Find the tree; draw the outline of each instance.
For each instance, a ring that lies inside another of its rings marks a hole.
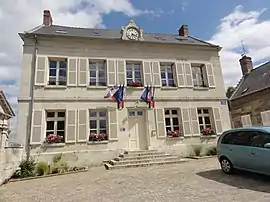
[[[231,86],[229,88],[228,86],[226,93],[226,97],[229,99],[232,95],[235,90],[235,87]]]

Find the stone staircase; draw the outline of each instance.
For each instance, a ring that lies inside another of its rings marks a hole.
[[[155,150],[141,150],[137,151],[126,151],[118,156],[112,160],[105,162],[104,163],[105,168],[108,170],[124,168],[137,167],[168,164],[173,164],[185,162],[186,160],[179,158],[181,157],[171,155],[164,152],[159,151]]]

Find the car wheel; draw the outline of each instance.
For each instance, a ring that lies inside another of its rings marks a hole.
[[[225,158],[227,157],[222,157],[224,158],[221,158],[220,163],[222,171],[227,174],[231,174],[233,171],[233,166],[229,159]]]

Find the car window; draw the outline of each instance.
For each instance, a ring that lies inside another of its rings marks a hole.
[[[251,146],[258,147],[265,147],[263,146],[267,143],[270,143],[270,134],[265,133],[257,131],[248,132],[251,134]]]
[[[242,131],[236,131],[238,132],[233,132],[227,135],[223,138],[221,143],[224,144],[241,145],[246,146],[250,146],[251,142],[250,141],[250,134],[248,132]]]

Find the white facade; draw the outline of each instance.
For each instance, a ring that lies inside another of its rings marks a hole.
[[[106,159],[110,159],[122,150],[151,149],[157,149],[169,151],[182,155],[187,153],[187,145],[209,141],[214,142],[216,137],[201,137],[200,129],[210,126],[219,134],[224,130],[231,128],[227,104],[223,102],[226,98],[219,57],[217,47],[209,46],[177,44],[153,43],[120,40],[111,40],[37,36],[37,47],[36,54],[33,115],[30,143],[31,147],[31,155],[36,155],[44,157],[60,152],[67,154],[67,160],[91,164],[97,164]],[[18,116],[18,132],[22,143],[27,144],[27,120],[31,97],[31,76],[33,72],[31,68],[35,53],[34,40],[25,36],[24,41]],[[125,93],[125,109],[117,109],[117,105],[114,101],[103,99],[111,86],[123,84],[126,86],[128,79],[137,79],[139,77],[144,85],[151,85],[156,87],[155,97],[156,105],[154,109],[149,109],[146,103],[139,101],[143,88],[127,87]],[[64,136],[63,144],[43,144],[46,134],[58,133]],[[96,142],[89,141],[89,133],[102,133],[107,133],[107,140]],[[168,138],[165,129],[180,130],[185,137],[179,138]],[[131,63],[139,66],[137,74],[134,69],[127,73],[127,67]],[[173,79],[165,67],[172,65]],[[104,65],[105,81],[102,72],[97,76]],[[90,71],[91,68],[96,70],[96,76]],[[64,68],[67,73],[63,76]],[[99,84],[95,85],[95,78]],[[55,63],[51,61],[59,61]]]

